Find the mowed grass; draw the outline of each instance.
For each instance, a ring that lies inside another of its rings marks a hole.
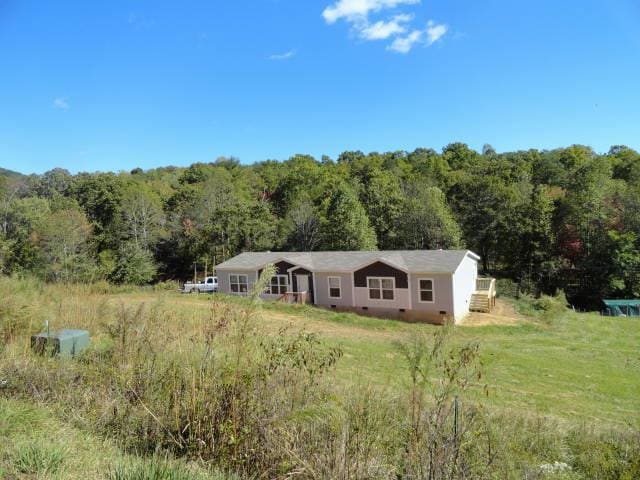
[[[604,317],[568,311],[547,323],[529,319],[516,325],[456,326],[452,334],[455,343],[479,342],[484,374],[475,393],[490,406],[519,412],[547,415],[570,421],[616,425],[637,424],[640,420],[640,319]],[[263,321],[274,333],[285,327],[295,330],[302,328],[319,334],[328,344],[340,346],[344,353],[334,373],[335,380],[346,387],[374,385],[391,389],[407,388],[409,379],[405,362],[397,344],[417,335],[430,335],[442,327],[407,323],[328,311],[308,306],[295,306],[263,302],[263,314],[255,321]],[[132,305],[161,303],[164,308],[174,311],[176,319],[187,332],[191,321],[202,322],[201,314],[211,311],[212,297],[163,292],[136,292],[106,296],[110,304]],[[218,301],[234,303],[244,301],[234,298],[218,297]]]

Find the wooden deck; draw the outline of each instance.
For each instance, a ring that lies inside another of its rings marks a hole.
[[[472,295],[470,305],[470,311],[489,313],[492,311],[496,304],[496,278],[478,278],[476,281],[476,289]]]

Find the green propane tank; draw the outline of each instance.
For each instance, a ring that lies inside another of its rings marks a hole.
[[[49,352],[53,355],[69,356],[73,357],[87,348],[90,342],[89,332],[85,330],[66,329],[55,332],[45,332],[31,336],[31,346],[34,351],[41,354]]]

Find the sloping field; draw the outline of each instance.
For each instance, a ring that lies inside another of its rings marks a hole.
[[[460,326],[454,328],[453,337],[456,342],[479,341],[484,375],[481,381],[488,387],[486,401],[493,406],[557,417],[568,420],[626,425],[630,421],[640,421],[640,322],[636,319],[602,317],[598,315],[567,312],[546,324],[518,314],[511,303],[500,301],[493,314],[473,314]],[[274,333],[284,327],[314,331],[330,344],[340,346],[344,352],[335,372],[336,380],[347,385],[353,384],[387,386],[392,389],[405,387],[408,380],[405,362],[398,350],[397,344],[416,335],[431,334],[441,327],[413,324],[327,311],[313,307],[264,303],[260,318]],[[101,296],[101,300],[111,305],[159,305],[174,312],[179,325],[188,330],[190,322],[200,322],[211,310],[212,297],[169,293],[138,293]],[[240,300],[231,298],[224,301],[235,302]]]
[[[397,478],[402,465],[397,455],[406,455],[407,403],[417,391],[410,389],[410,370],[402,347],[423,336],[430,344],[443,327],[405,323],[301,306],[259,302],[250,307],[247,299],[94,285],[69,287],[0,278],[0,339],[0,478],[33,478],[54,479],[105,478],[109,480],[235,478],[216,472],[230,471],[251,479],[256,473],[271,472],[263,478],[288,478],[293,471],[300,478]],[[482,377],[472,376],[472,387],[464,389],[462,400],[467,425],[473,425],[464,444],[473,449],[474,465],[500,472],[496,478],[522,478],[526,472],[537,472],[540,465],[559,460],[570,462],[587,479],[606,468],[613,474],[601,478],[621,478],[619,472],[638,472],[636,442],[640,420],[640,331],[637,320],[578,314],[561,309],[555,314],[532,318],[517,313],[512,303],[500,302],[492,315],[475,314],[449,332],[447,341],[461,347],[471,343],[479,345]],[[75,360],[39,357],[30,353],[29,334],[41,330],[46,319],[53,329],[78,328],[90,330],[93,342],[87,354]],[[359,475],[346,474],[333,459],[344,461],[345,431],[376,446],[366,455],[352,449],[348,457],[350,468],[367,458]],[[451,421],[449,417],[433,432],[446,438],[451,434]],[[444,365],[453,365],[462,349],[446,349]],[[488,437],[492,449],[499,447],[500,461],[485,458]],[[446,367],[430,374],[437,381],[448,377]],[[440,405],[452,406],[454,396],[449,396]],[[371,467],[381,469],[372,477],[367,476]],[[428,396],[440,390],[425,388]],[[477,406],[484,413],[474,418]],[[322,375],[307,374],[320,368]]]

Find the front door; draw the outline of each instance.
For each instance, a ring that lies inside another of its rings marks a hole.
[[[298,293],[305,293],[304,298],[304,303],[308,303],[310,298],[309,287],[309,275],[305,274],[297,274],[296,277],[297,289]]]

